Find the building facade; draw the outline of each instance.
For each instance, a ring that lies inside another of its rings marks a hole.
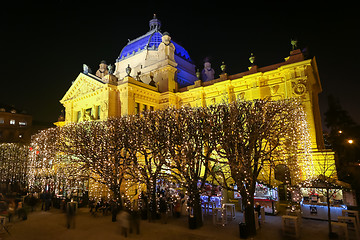
[[[260,67],[254,65],[254,56],[250,57],[251,66],[248,71],[232,75],[226,74],[225,65],[222,66],[223,72],[219,77],[214,79],[214,72],[208,62],[201,73],[195,71],[195,67],[187,51],[181,46],[172,40],[169,33],[160,31],[161,23],[155,16],[149,23],[149,32],[129,42],[122,50],[115,64],[115,69],[111,66],[102,61],[95,75],[89,72],[88,67],[84,64],[84,71],[80,73],[64,96],[60,101],[65,109],[65,121],[56,123],[58,125],[89,120],[105,120],[109,117],[113,117],[139,113],[144,110],[155,110],[171,106],[179,107],[183,105],[188,105],[194,107],[206,106],[224,101],[232,101],[237,98],[249,100],[269,98],[275,100],[291,98],[300,98],[305,109],[310,133],[313,162],[321,161],[325,158],[334,162],[334,153],[325,149],[324,145],[318,99],[318,95],[322,90],[315,58],[306,59],[301,51],[294,46],[290,54],[284,61],[270,66]]]
[[[22,144],[30,143],[32,131],[32,116],[27,114],[26,113],[15,108],[10,106],[4,105],[0,105],[0,143],[24,143]]]

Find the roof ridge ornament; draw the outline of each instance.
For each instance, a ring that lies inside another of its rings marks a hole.
[[[292,50],[294,50],[298,49],[298,45],[297,47],[298,43],[298,40],[296,39],[291,39]]]
[[[249,58],[249,60],[253,67],[255,60],[255,56],[252,52]]]
[[[161,21],[157,19],[156,14],[153,15],[153,20],[152,18],[149,22],[150,31],[153,30],[157,30],[159,31],[161,27]]]

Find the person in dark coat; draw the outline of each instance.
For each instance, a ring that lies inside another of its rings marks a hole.
[[[66,208],[67,224],[67,225],[68,230],[70,227],[75,228],[75,221],[76,209],[76,205],[71,199],[71,201],[67,203]]]
[[[140,215],[139,211],[133,210],[130,212],[130,232],[131,234],[134,230],[135,231],[137,235],[138,234],[140,233]]]
[[[161,215],[161,222],[164,224],[168,223],[167,222],[167,205],[165,197],[161,196],[159,206],[159,211]]]

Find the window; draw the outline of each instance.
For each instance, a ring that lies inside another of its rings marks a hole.
[[[143,111],[147,111],[147,105],[144,104],[143,109]]]
[[[16,123],[17,122],[13,119],[11,119],[10,122],[11,125],[15,125]]]
[[[97,119],[100,119],[100,105],[96,107],[97,111],[96,109],[97,113]]]
[[[0,124],[4,124],[5,120],[4,122],[4,118],[0,118]]]
[[[87,110],[86,108],[86,115],[87,115],[91,116],[92,114],[92,108],[88,108]]]
[[[140,103],[135,103],[135,114],[139,114],[140,112]]]
[[[77,114],[77,121],[78,123],[81,117],[81,111],[78,111]]]
[[[154,111],[154,106],[150,106],[150,111]]]
[[[27,124],[27,122],[25,121],[20,121],[19,124],[19,126],[26,126]]]

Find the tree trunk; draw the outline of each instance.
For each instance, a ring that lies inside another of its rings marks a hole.
[[[193,182],[195,183],[192,183],[189,190],[188,189],[189,195],[189,206],[193,211],[193,216],[195,219],[196,224],[196,228],[203,226],[202,216],[202,212],[200,195],[199,191],[197,187],[197,182]]]
[[[327,202],[328,214],[328,222],[329,232],[329,236],[333,235],[332,234],[331,218],[330,205],[330,199],[329,192],[329,188],[327,188],[326,191]]]
[[[123,206],[122,202],[122,198],[120,190],[120,185],[116,184],[115,183],[112,187],[112,189],[111,189],[113,193],[115,201],[116,200],[119,204],[120,202],[120,208],[121,210]]]
[[[198,189],[196,188],[194,195],[194,213],[196,220],[196,224],[197,228],[201,227],[203,226],[202,211],[200,195]]]
[[[244,215],[246,227],[248,234],[248,236],[255,236],[256,234],[255,218],[254,211],[254,194],[247,195],[246,191],[244,190],[242,191],[240,191],[240,192],[242,199],[242,204],[244,208]],[[253,192],[255,191],[251,191],[249,192]]]
[[[156,180],[153,180],[151,184],[152,184],[149,189],[150,193],[149,196],[149,221],[152,221],[156,219],[157,210],[156,195]]]

